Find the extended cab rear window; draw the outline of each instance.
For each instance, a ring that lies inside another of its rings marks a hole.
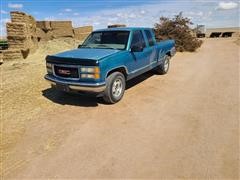
[[[152,35],[150,31],[151,30],[144,30],[145,34],[146,34],[149,45],[149,46],[153,46],[154,44],[153,36]]]
[[[144,48],[146,47],[146,44],[141,30],[136,30],[138,31],[134,31],[133,34],[131,45],[131,47],[136,46]]]

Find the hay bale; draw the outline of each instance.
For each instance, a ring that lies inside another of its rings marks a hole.
[[[36,34],[39,39],[40,37],[39,41],[44,39],[46,35],[45,30],[44,32],[41,28],[37,28],[36,30]]]
[[[7,23],[7,37],[10,49],[18,49],[22,50],[29,49],[31,53],[36,51],[36,50],[38,46],[37,33],[36,22],[34,18],[34,17],[31,16],[26,14],[27,13],[17,11],[13,11],[9,14],[11,15],[12,23]]]
[[[52,30],[53,38],[68,37],[74,37],[73,31],[72,28],[63,28],[59,29],[54,29]]]
[[[93,27],[91,26],[83,26],[85,27],[81,27],[75,28],[73,29],[74,33],[74,38],[78,40],[81,40],[82,41],[86,39],[93,30]]]
[[[23,58],[21,50],[17,49],[10,49],[2,51],[3,61],[14,60],[16,60],[23,59]]]
[[[26,36],[8,36],[7,39],[8,37],[8,42],[9,48],[14,49],[26,49],[28,45],[28,40]]]
[[[27,19],[27,15],[23,12],[17,11],[12,11],[11,13],[10,11],[11,20],[12,22],[19,23],[26,23]]]
[[[72,21],[51,21],[50,24],[52,29],[64,29],[62,28],[66,29],[64,28],[68,29],[72,29]]]
[[[74,34],[90,33],[93,31],[93,26],[85,26],[76,28],[72,29],[74,30]]]
[[[82,33],[80,34],[75,34],[74,38],[78,40],[83,41],[88,37],[90,33]]]
[[[39,28],[37,28],[36,36],[37,36],[38,41],[48,41],[52,39],[53,39],[53,35],[51,31],[46,32]]]
[[[37,28],[41,29],[46,32],[52,29],[51,26],[50,21],[37,21],[36,24]]]
[[[29,49],[29,53],[31,54],[35,53],[38,48],[38,38],[36,36],[32,36],[31,39],[29,39],[28,47],[27,48]]]
[[[16,23],[25,23],[31,25],[29,26],[33,26],[37,23],[36,22],[34,17],[23,12],[17,11],[11,11],[10,14],[11,18],[11,22]]]
[[[6,24],[7,30],[7,35],[10,36],[26,36],[27,32],[27,27],[25,23],[8,23]]]

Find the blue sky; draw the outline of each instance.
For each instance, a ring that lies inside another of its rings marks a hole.
[[[0,13],[1,13],[0,26],[1,34],[5,35],[5,23],[9,21],[9,11],[15,10],[24,11],[34,16],[38,20],[72,20],[74,27],[88,25],[93,25],[94,29],[105,28],[108,24],[121,23],[126,24],[129,26],[148,26],[152,27],[158,21],[160,16],[172,17],[182,11],[184,16],[188,17],[196,24],[204,24],[208,27],[239,27],[240,2],[236,0],[174,0],[107,0],[103,1],[95,0],[0,0],[1,4]]]

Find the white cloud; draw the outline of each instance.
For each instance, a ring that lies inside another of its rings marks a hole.
[[[23,8],[23,4],[15,4],[9,3],[8,6],[9,8],[16,9],[22,9]]]
[[[59,20],[59,19],[53,16],[50,16],[43,19],[46,21],[52,21]]]
[[[227,10],[236,9],[238,7],[238,3],[230,1],[231,2],[219,2],[217,9],[220,10]]]
[[[92,24],[96,26],[100,25],[100,22],[95,22]]]
[[[141,10],[140,13],[141,14],[143,15],[147,13],[146,12],[145,10]]]
[[[195,24],[202,24],[213,27],[236,26],[238,20],[235,11],[225,12],[215,11],[216,7],[220,4],[218,0],[204,1],[206,0],[195,0],[191,1],[187,0],[182,2],[171,3],[167,4],[163,2],[145,4],[143,5],[138,5],[130,6],[122,8],[112,8],[96,11],[91,11],[87,14],[81,14],[81,17],[76,15],[74,16],[75,11],[71,9],[71,13],[69,13],[64,11],[60,12],[65,16],[49,17],[46,19],[55,19],[62,20],[62,18],[66,19],[70,19],[73,21],[73,25],[76,27],[88,25],[93,25],[95,30],[96,29],[106,28],[108,24],[125,24],[128,26],[136,26],[153,27],[155,23],[159,22],[159,17],[163,16],[165,17],[172,18],[180,12],[184,12],[184,16],[191,18],[192,22]],[[223,19],[221,13],[227,13],[225,15],[226,19]],[[226,0],[224,2],[232,2]],[[231,1],[234,2],[234,0]],[[236,5],[239,6],[239,4]]]
[[[3,38],[5,36],[6,28],[5,26],[1,26],[0,29],[0,38]]]
[[[65,12],[72,12],[72,9],[68,8],[64,9]]]
[[[9,18],[4,18],[0,20],[0,22],[4,24],[11,21],[10,20]]]
[[[201,11],[196,12],[192,11],[187,12],[183,13],[186,15],[195,16],[200,16],[200,17],[204,15],[205,14]]]
[[[162,6],[154,4],[150,4],[148,5],[143,5],[131,6],[123,8],[119,8],[106,10],[102,10],[95,13],[92,13],[87,16],[75,17],[72,18],[74,26],[79,27],[77,26],[94,25],[95,29],[105,28],[110,24],[125,24],[128,26],[139,26],[152,27],[155,23],[159,21],[159,17],[161,16],[165,16],[169,17],[170,15],[169,14],[176,12],[171,9],[172,10],[165,10],[165,8],[161,8]]]
[[[7,14],[7,11],[3,10],[0,10],[0,14]]]
[[[76,12],[72,14],[75,16],[78,16],[80,14]]]

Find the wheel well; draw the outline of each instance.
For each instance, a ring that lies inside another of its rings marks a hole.
[[[114,69],[110,71],[107,73],[107,77],[111,74],[115,72],[121,72],[125,77],[126,80],[127,78],[127,73],[125,68],[124,67],[121,67]]]
[[[171,56],[171,52],[170,51],[165,54],[168,55],[170,58]]]

